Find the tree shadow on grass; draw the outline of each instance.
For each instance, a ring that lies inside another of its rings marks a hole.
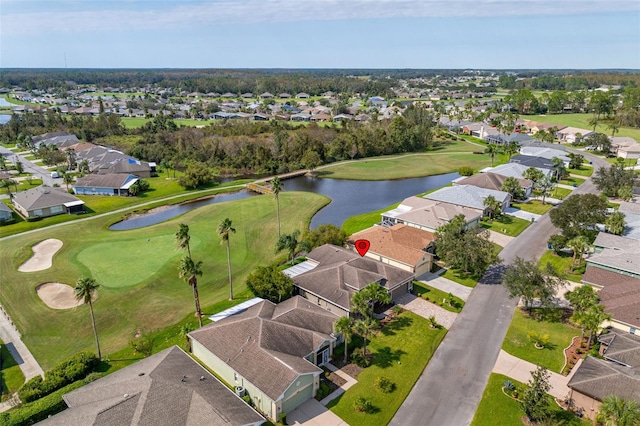
[[[399,362],[401,356],[406,354],[406,352],[402,350],[398,349],[393,350],[388,346],[384,347],[373,353],[373,360],[372,364],[384,369],[390,367],[394,364]]]
[[[381,330],[381,333],[386,336],[391,336],[396,334],[396,332],[401,330],[411,325],[414,319],[404,316],[400,315],[388,323],[384,325]]]

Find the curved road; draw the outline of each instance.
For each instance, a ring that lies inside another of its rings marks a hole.
[[[407,398],[390,423],[395,426],[420,425],[449,426],[460,426],[470,424],[480,401],[489,377],[497,358],[518,301],[508,298],[507,292],[500,283],[503,272],[512,263],[516,256],[526,259],[537,259],[545,251],[548,237],[558,231],[550,222],[549,215],[545,214],[505,247],[500,254],[504,264],[489,268],[472,292],[463,309]],[[575,189],[572,194],[598,193],[590,179]],[[610,166],[604,159],[588,155],[594,166]]]

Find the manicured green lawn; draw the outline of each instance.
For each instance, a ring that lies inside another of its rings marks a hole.
[[[357,232],[368,228],[372,226],[381,221],[381,214],[385,212],[393,209],[401,203],[397,203],[393,205],[386,207],[382,209],[371,212],[353,216],[345,220],[341,228],[349,235],[351,235]]]
[[[584,179],[573,177],[570,176],[558,182],[558,183],[571,186],[576,185],[577,188],[579,186],[586,181],[586,179]]]
[[[584,129],[593,130],[593,126],[588,125],[589,121],[594,115],[590,113],[579,113],[575,114],[537,115],[523,116],[519,117],[524,120],[532,120],[542,122],[546,122],[580,128]],[[628,127],[621,127],[616,135],[617,136],[626,136],[634,138],[636,141],[640,141],[640,129]],[[611,132],[607,127],[608,123],[603,120],[597,126],[596,131],[610,136]]]
[[[475,287],[477,284],[477,280],[472,278],[465,274],[463,274],[458,271],[451,269],[447,269],[441,276],[448,279],[468,287]]]
[[[512,355],[535,364],[545,367],[554,372],[560,373],[565,361],[563,350],[570,344],[573,337],[580,334],[580,330],[568,324],[562,323],[554,317],[557,312],[544,313],[541,309],[533,309],[534,315],[542,315],[544,319],[540,320],[533,319],[519,309],[515,313],[502,346],[505,351]],[[542,349],[536,349],[533,342],[529,340],[528,335],[532,330],[541,335],[549,334],[549,343]]]
[[[413,286],[415,293],[420,296],[426,295],[429,299],[430,302],[437,304],[446,310],[453,312],[459,313],[464,306],[464,301],[456,296],[452,296],[453,301],[451,305],[449,302],[450,299],[449,294],[421,282],[414,281]],[[444,299],[447,302],[442,303]]]
[[[152,120],[141,117],[121,117],[121,123],[127,128],[139,128],[144,126],[148,122]],[[212,120],[183,119],[174,119],[175,124],[179,127],[180,126],[206,126],[212,123]]]
[[[184,254],[170,243],[181,222],[190,225],[194,259],[203,262],[203,274],[198,280],[201,304],[205,313],[211,313],[210,306],[228,297],[226,250],[216,233],[216,226],[224,218],[230,218],[237,232],[231,235],[231,260],[235,292],[243,292],[246,276],[256,268],[275,259],[274,247],[277,239],[276,209],[273,197],[256,197],[205,206],[163,223],[131,231],[109,231],[106,227],[121,216],[116,214],[54,228],[46,228],[30,234],[12,237],[0,243],[0,300],[22,333],[23,339],[43,368],[47,369],[60,360],[80,350],[94,348],[88,308],[82,307],[70,310],[54,310],[47,307],[37,296],[35,289],[41,283],[54,281],[73,285],[79,277],[90,276],[102,285],[94,306],[98,331],[104,352],[108,353],[124,347],[136,331],[160,329],[176,323],[193,311],[193,297],[188,285],[177,276],[178,259]],[[324,196],[308,193],[287,191],[279,196],[283,233],[306,229],[314,213],[330,201]],[[17,267],[30,256],[32,245],[49,238],[58,238],[65,244],[53,258],[53,266],[45,271],[26,273],[17,272]],[[106,250],[100,258],[100,249]]]
[[[523,203],[511,203],[511,206],[527,212],[543,215],[553,207],[553,205],[546,203],[547,204],[542,204],[541,200],[530,200]]]
[[[570,195],[572,191],[572,190],[565,188],[556,187],[550,194],[551,197],[558,199],[563,199]]]
[[[405,312],[381,330],[371,341],[367,348],[373,355],[373,364],[362,371],[358,377],[358,382],[339,398],[329,403],[328,407],[350,425],[387,425],[405,399],[447,332],[442,328],[434,329],[430,328],[427,320],[410,312]],[[369,398],[376,411],[370,414],[356,412],[353,407],[354,402],[359,397]],[[396,384],[396,389],[390,393],[383,393],[374,386],[375,380],[381,376],[385,376]]]
[[[527,227],[531,225],[531,222],[523,219],[508,215],[501,215],[490,221],[486,219],[481,222],[481,227],[503,234],[514,237],[517,236],[524,231]]]
[[[0,401],[4,401],[7,397],[17,391],[24,382],[25,380],[24,374],[12,356],[7,347],[1,339],[0,341],[0,357],[1,361],[0,370]]]
[[[319,167],[320,176],[339,179],[374,180],[400,179],[427,176],[455,172],[463,166],[469,166],[476,170],[489,166],[491,162],[491,158],[484,154],[480,155],[471,153],[475,151],[483,151],[484,148],[464,141],[447,141],[445,145],[439,146],[428,152],[409,154],[398,156],[373,157],[352,162],[344,162]]]
[[[571,174],[589,177],[593,174],[594,170],[594,168],[590,166],[583,165],[580,169],[568,169],[568,172]]]
[[[518,426],[522,425],[521,419],[524,414],[518,401],[504,394],[502,390],[505,381],[509,380],[517,389],[525,389],[525,384],[519,382],[500,374],[492,373],[489,378],[488,383],[471,425],[474,426],[493,426],[497,425],[504,426]],[[549,407],[556,425],[571,426],[587,426],[592,424],[564,410],[553,401],[551,396],[549,396]]]
[[[557,255],[551,250],[546,250],[541,257],[539,261],[540,268],[545,268],[547,263],[551,263],[558,271],[564,274],[567,280],[580,283],[582,279],[582,275],[585,271],[585,263],[583,259],[579,267],[577,264],[573,272],[571,269],[571,264],[573,259],[572,254],[561,252]]]

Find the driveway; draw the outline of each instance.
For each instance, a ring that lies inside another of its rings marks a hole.
[[[329,410],[318,401],[312,398],[287,414],[287,424],[292,425],[319,426],[348,426],[348,424],[335,414]]]
[[[541,216],[541,215],[528,212],[512,207],[508,207],[510,208],[505,209],[505,214],[506,214],[529,221],[533,218],[535,220],[533,221],[538,220]]]
[[[450,329],[456,319],[458,314],[446,310],[413,294],[407,293],[395,299],[397,304],[402,305],[404,309],[408,310],[426,319],[432,316],[435,316],[437,323],[448,329]]]
[[[466,302],[471,293],[473,288],[462,285],[446,278],[444,278],[437,274],[431,273],[426,273],[416,278],[418,281],[445,292],[450,293]]]

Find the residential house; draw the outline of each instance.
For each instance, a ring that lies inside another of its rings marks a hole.
[[[630,401],[634,401],[640,404],[640,357],[640,337],[617,331],[610,331],[609,333],[601,335],[599,339],[601,343],[601,353],[604,359],[599,359],[588,355],[580,365],[567,384],[570,389],[569,397],[573,400],[576,407],[583,409],[587,417],[594,419],[597,414],[603,400],[612,394]]]
[[[306,99],[310,98],[310,95],[306,93],[302,92],[296,95],[296,98],[302,99]]]
[[[624,213],[626,222],[625,231],[623,234],[624,237],[640,240],[640,202],[629,202],[621,201],[617,211]]]
[[[511,198],[511,194],[503,191],[481,188],[469,185],[457,185],[450,187],[446,187],[426,195],[423,198],[457,205],[482,211],[484,215],[488,214],[488,209],[484,204],[486,197],[493,196],[499,202],[501,211],[505,211],[510,206]]]
[[[278,96],[279,98],[284,99],[290,99],[292,97],[291,94],[287,93],[280,93]]]
[[[73,186],[74,193],[78,195],[91,195],[128,196],[130,187],[139,181],[139,177],[131,174],[125,174],[109,173],[107,174],[90,174],[78,179]]]
[[[533,144],[541,142],[524,133],[517,132],[513,132],[508,135],[500,133],[493,135],[489,135],[484,139],[488,142],[500,145],[506,145],[512,142],[514,142],[520,145],[529,144]]]
[[[402,224],[397,224],[390,227],[376,225],[352,235],[346,243],[355,251],[355,241],[363,239],[370,241],[370,247],[365,256],[413,273],[417,276],[430,272],[433,263],[435,234]]]
[[[640,245],[636,239],[619,236],[603,232],[600,232],[594,242],[595,252],[586,259],[587,265],[592,265],[636,278],[640,278]]]
[[[264,423],[265,419],[215,377],[176,345],[117,371],[64,395],[63,399],[69,408],[39,423],[44,426],[86,426],[130,425],[179,426],[196,426],[206,424],[220,426],[229,425],[257,426]]]
[[[264,99],[273,99],[274,97],[274,95],[268,92],[266,92],[259,95],[259,98]]]
[[[509,162],[514,163],[521,164],[527,168],[532,167],[539,169],[545,169],[549,170],[552,177],[555,177],[556,173],[553,169],[553,160],[543,157],[524,155],[516,155],[511,158]]]
[[[536,157],[540,157],[552,160],[553,158],[557,158],[561,159],[564,163],[567,168],[571,160],[567,155],[566,151],[546,147],[538,146],[527,146],[525,147],[521,147],[519,151],[521,155]]]
[[[640,144],[635,141],[635,139],[628,137],[612,137],[611,140],[612,149],[616,154],[619,157],[627,159],[640,159]]]
[[[64,213],[68,214],[84,212],[84,202],[73,195],[62,189],[42,186],[38,187],[16,193],[12,200],[15,210],[20,214],[26,218],[39,217],[46,217]]]
[[[435,232],[440,227],[448,223],[459,215],[464,215],[467,229],[474,227],[480,223],[483,213],[483,209],[475,209],[444,202],[413,196],[405,199],[395,208],[381,214],[382,218],[382,223],[387,226],[391,226],[398,223],[431,232]]]
[[[0,222],[7,221],[13,219],[13,211],[5,204],[1,202],[0,203]]]
[[[289,412],[315,395],[319,387],[319,379],[323,371],[320,367],[329,361],[337,341],[333,333],[333,324],[340,317],[298,296],[277,304],[268,301],[262,301],[236,314],[189,333],[193,354],[227,383],[247,393],[259,411],[272,420],[279,419],[280,414]]]
[[[508,176],[504,176],[493,172],[486,172],[466,177],[462,177],[453,181],[453,186],[462,185],[469,185],[481,188],[489,189],[498,191],[502,191],[502,187]],[[517,178],[521,188],[525,195],[524,199],[529,197],[533,189],[533,182],[530,180],[522,178]]]
[[[554,129],[557,131],[566,128],[566,126],[551,123],[531,121],[526,121],[524,127],[528,128],[530,134],[535,134],[541,131],[547,131],[550,129]]]
[[[353,118],[353,116],[349,114],[338,114],[333,117],[333,121],[336,122],[338,122],[348,120],[352,120]]]
[[[594,132],[590,130],[572,127],[559,127],[555,134],[555,138],[559,140],[562,143],[579,143],[585,138],[589,136]]]
[[[138,160],[127,156],[125,157],[119,158],[112,162],[100,165],[94,172],[98,174],[133,174],[141,178],[148,178],[156,174],[156,163],[151,162],[151,163]]]
[[[410,291],[415,274],[366,257],[362,257],[348,249],[327,244],[313,250],[308,254],[303,266],[295,269],[290,268],[284,272],[293,279],[296,293],[323,308],[342,316],[351,314],[351,299],[354,294],[371,283],[376,283],[382,286],[391,296],[392,301],[397,297]]]
[[[525,165],[517,163],[507,163],[492,168],[488,167],[482,170],[481,169],[481,173],[491,172],[497,174],[508,177],[522,178],[529,167]],[[544,176],[548,177],[552,177],[552,170],[545,168],[540,168],[534,167],[538,170],[542,172]]]

